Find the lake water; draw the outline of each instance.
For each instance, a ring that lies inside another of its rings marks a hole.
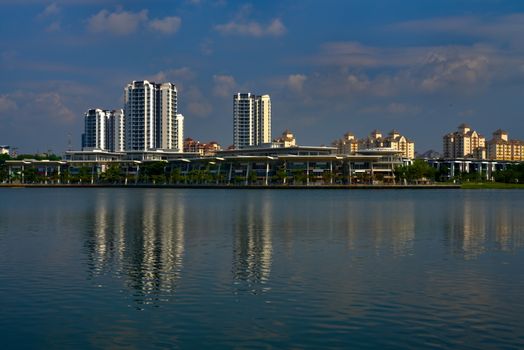
[[[480,349],[524,349],[524,191],[403,190],[243,190],[173,189],[0,189],[0,329],[2,349],[61,348],[298,348],[412,349],[431,348]]]

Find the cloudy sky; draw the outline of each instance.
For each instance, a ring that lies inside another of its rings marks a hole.
[[[349,130],[361,138],[376,128],[386,133],[394,128],[416,141],[416,151],[441,150],[441,137],[465,121],[489,138],[495,129],[508,129],[511,138],[524,139],[524,1],[484,0],[290,0],[245,2],[226,0],[152,0],[148,1],[56,0],[0,0],[0,142],[27,152],[52,150],[58,154],[67,149],[69,134],[75,149],[79,149],[83,124],[83,114],[88,108],[122,109],[123,87],[132,80],[172,81],[179,88],[179,111],[185,115],[185,135],[204,142],[214,140],[225,146],[232,144],[232,94],[239,91],[271,95],[273,106],[273,137],[287,128],[293,131],[300,145],[326,145]]]

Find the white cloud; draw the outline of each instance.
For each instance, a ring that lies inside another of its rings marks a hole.
[[[88,30],[94,33],[100,33],[107,32],[116,35],[126,35],[134,32],[144,23],[148,21],[148,11],[144,10],[134,13],[135,12],[121,11],[112,13],[104,9],[97,14],[88,19]]]
[[[307,76],[302,74],[295,74],[293,75],[289,75],[287,80],[287,84],[289,88],[293,91],[297,92],[301,92],[303,90],[304,84],[307,79]]]
[[[58,3],[54,2],[50,4],[37,16],[40,18],[48,17],[50,16],[54,16],[60,13],[60,7],[56,4]]]
[[[150,21],[149,23],[149,27],[154,30],[167,34],[173,34],[177,32],[181,25],[181,21],[180,17],[172,16],[170,17],[166,17],[162,19],[155,19]]]
[[[233,93],[236,86],[236,82],[233,76],[227,75],[214,75],[213,78],[214,83],[213,92],[216,96],[225,97],[231,97]]]
[[[265,25],[260,23],[256,21],[245,21],[238,19],[233,20],[225,24],[216,25],[215,30],[225,35],[237,35],[257,37],[272,36],[280,36],[286,33],[286,28],[283,23],[279,18],[275,18],[269,23]]]
[[[12,111],[17,109],[17,105],[15,101],[8,95],[0,95],[0,113],[3,113]]]
[[[187,108],[190,117],[198,117],[203,118],[208,116],[212,111],[212,106],[204,96],[198,87],[192,86],[185,92],[184,97],[187,102]]]
[[[50,25],[46,27],[46,31],[49,32],[55,32],[60,30],[61,29],[61,25],[60,21],[55,21],[50,24]]]

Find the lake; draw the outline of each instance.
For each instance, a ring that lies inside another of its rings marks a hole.
[[[4,188],[0,190],[0,331],[3,349],[80,348],[294,348],[419,349],[423,348],[464,349],[524,349],[524,192],[517,190],[290,190],[160,189]]]

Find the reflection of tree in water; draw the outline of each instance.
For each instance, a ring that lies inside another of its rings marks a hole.
[[[90,272],[93,277],[102,276],[108,274],[112,277],[124,278],[129,289],[133,291],[133,300],[139,304],[155,304],[161,299],[165,299],[174,294],[182,267],[184,251],[184,206],[174,197],[153,191],[144,193],[143,197],[134,196],[131,202],[127,196],[110,198],[104,193],[97,197],[93,211],[93,228],[86,243]]]
[[[233,271],[235,283],[238,291],[248,291],[252,293],[266,292],[268,288],[263,286],[269,281],[272,259],[271,222],[271,202],[249,197],[249,202],[240,209],[235,221],[236,225],[234,229]]]

